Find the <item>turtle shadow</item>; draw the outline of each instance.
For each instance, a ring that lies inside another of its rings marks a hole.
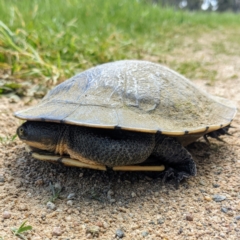
[[[30,192],[33,198],[40,198],[45,202],[50,198],[52,194],[50,185],[55,186],[56,184],[61,187],[60,197],[67,200],[67,195],[72,192],[76,193],[76,198],[79,202],[92,201],[97,201],[102,203],[113,204],[109,199],[108,191],[113,191],[118,201],[127,202],[136,201],[132,197],[131,193],[137,191],[141,196],[143,198],[153,191],[160,191],[163,185],[162,179],[159,173],[145,172],[134,172],[114,171],[110,169],[103,171],[65,166],[61,164],[55,164],[48,162],[37,160],[33,158],[22,149],[21,149],[16,160],[16,164],[12,170],[15,181],[13,183],[19,190]],[[172,185],[169,189],[174,188]]]
[[[220,142],[216,140],[212,140],[209,144],[205,142],[198,141],[191,144],[187,147],[188,150],[192,155],[197,167],[197,177],[202,178],[202,177],[207,178],[211,175],[211,179],[215,179],[216,182],[218,178],[219,177],[216,176],[221,174],[224,167],[225,162],[228,157],[231,150],[230,146],[224,142]]]
[[[186,147],[187,149],[195,158],[204,160],[205,159],[209,159],[210,155],[212,154],[211,149],[211,144],[205,143],[207,142],[197,141],[192,143]]]
[[[209,143],[200,141],[197,141],[192,143],[186,147],[188,151],[192,154],[193,158],[196,163],[196,164],[204,162],[206,164],[211,164],[211,158],[217,157],[219,153],[224,146],[224,149],[226,145],[215,140],[213,140],[213,141]]]
[[[61,196],[67,199],[67,195],[72,192],[77,193],[77,197],[80,202],[91,201],[96,201],[103,203],[111,204],[108,194],[110,190],[114,192],[116,197],[119,201],[128,203],[136,200],[130,194],[138,192],[142,200],[153,192],[161,192],[162,190],[167,188],[168,191],[176,191],[176,183],[171,180],[163,182],[162,172],[134,172],[114,171],[110,169],[106,171],[102,171],[72,167],[67,167],[64,165],[51,163],[37,160],[33,158],[26,153],[21,151],[23,162],[22,166],[14,171],[17,181],[22,183],[21,187],[25,189],[32,188],[32,195],[37,197],[46,195],[51,196],[50,184],[58,184],[62,186]],[[202,165],[207,166],[210,170],[212,164],[211,157],[218,154],[219,145],[215,144],[209,145],[203,142],[195,142],[187,147],[196,162],[197,168]],[[187,188],[189,187],[185,180],[180,183],[179,188]],[[151,164],[154,164],[154,159],[150,159]],[[201,176],[203,172],[199,171]],[[199,173],[195,178],[198,178]]]

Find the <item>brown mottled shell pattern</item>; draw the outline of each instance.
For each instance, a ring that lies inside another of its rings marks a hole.
[[[164,66],[146,61],[130,60],[122,60],[97,66],[78,74],[66,81],[53,88],[42,100],[38,105],[23,111],[16,112],[15,116],[21,119],[39,121],[47,121],[99,128],[119,128],[127,130],[152,133],[159,132],[171,136],[181,136],[189,134],[194,138],[207,132],[219,129],[229,124],[232,120],[236,112],[236,108],[233,103],[223,98],[213,96],[199,89],[190,81],[176,72]]]

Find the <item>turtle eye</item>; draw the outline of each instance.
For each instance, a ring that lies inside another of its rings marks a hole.
[[[25,135],[25,131],[23,127],[19,127],[17,132],[20,138],[21,137]]]

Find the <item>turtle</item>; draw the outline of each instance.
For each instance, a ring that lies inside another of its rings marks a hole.
[[[121,60],[113,62],[105,63],[91,68],[76,75],[54,87],[37,105],[21,111],[15,112],[15,116],[26,121],[17,130],[18,137],[29,146],[34,157],[41,160],[56,161],[69,165],[105,170],[109,168],[116,170],[136,170],[164,171],[165,176],[175,178],[179,183],[182,179],[197,175],[196,165],[186,146],[203,136],[208,136],[216,138],[227,133],[231,123],[236,113],[236,107],[231,101],[224,98],[211,95],[195,86],[191,81],[175,71],[161,64],[140,60]],[[160,164],[155,166],[141,166],[152,157]],[[53,154],[42,154],[39,150],[50,152]]]

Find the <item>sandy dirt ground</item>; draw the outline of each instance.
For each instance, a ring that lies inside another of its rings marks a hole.
[[[197,165],[197,176],[183,181],[177,190],[172,182],[162,183],[161,177],[157,174],[121,172],[103,172],[86,169],[72,168],[39,161],[32,158],[25,152],[23,144],[18,139],[2,141],[0,148],[0,240],[19,239],[11,233],[11,227],[19,227],[26,219],[33,229],[24,234],[25,238],[34,240],[47,239],[147,239],[162,239],[166,240],[177,239],[240,239],[240,119],[238,113],[232,125],[237,128],[231,128],[230,132],[234,136],[223,136],[225,143],[216,141],[211,139],[211,146],[207,145],[202,139],[188,147]],[[219,58],[213,66],[218,72],[217,83],[209,85],[207,80],[196,80],[195,83],[210,93],[225,97],[235,101],[238,107],[240,106],[240,58],[235,56],[218,56]],[[24,108],[29,99],[22,99],[16,102],[3,96],[0,100],[0,115],[1,137],[12,136],[21,122],[13,117],[13,112]],[[59,196],[53,202],[51,186],[57,191],[61,189]],[[194,58],[201,58],[204,54],[198,53]],[[53,204],[48,202],[52,200]]]

